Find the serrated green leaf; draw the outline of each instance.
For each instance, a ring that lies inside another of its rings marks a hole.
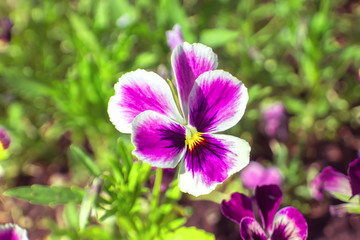
[[[69,147],[69,151],[71,158],[85,166],[88,171],[91,175],[98,176],[101,174],[101,171],[92,159],[86,154],[78,147],[74,146]]]
[[[80,203],[83,198],[84,194],[83,190],[77,187],[69,187],[53,186],[35,185],[29,186],[10,189],[5,192],[6,195],[14,197],[28,201],[34,204],[49,205],[53,205],[71,203]]]

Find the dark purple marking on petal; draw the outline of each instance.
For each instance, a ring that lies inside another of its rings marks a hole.
[[[351,194],[351,189],[348,177],[341,173],[335,170],[331,167],[327,167],[323,169],[321,173],[317,175],[311,183],[310,185],[310,189],[312,194],[315,199],[320,200],[324,197],[324,191],[326,191],[330,193],[333,197],[337,198],[337,196],[333,194],[335,193],[333,192],[344,194],[349,196],[350,198]]]
[[[152,166],[166,168],[174,168],[181,159],[185,148],[185,127],[158,113],[151,111],[145,111],[135,118],[133,125],[133,130],[132,141],[135,146],[134,154],[142,160],[148,163]]]
[[[0,144],[2,145],[3,149],[7,149],[9,146],[11,142],[11,140],[5,129],[0,127]]]
[[[221,183],[234,173],[239,171],[247,165],[249,161],[250,147],[247,142],[239,138],[227,135],[217,134],[201,134],[202,139],[190,150],[188,145],[185,151],[186,151],[183,163],[180,165],[179,176],[179,187],[181,191],[190,193],[195,196],[210,193],[220,183]]]
[[[272,229],[272,225],[274,217],[275,214],[279,207],[281,203],[282,197],[282,192],[279,187],[278,185],[264,185],[262,186],[258,186],[255,191],[255,197],[257,204],[259,208],[259,211],[264,229],[269,233]]]
[[[221,70],[216,70],[214,71],[209,71],[203,74],[197,79],[189,96],[189,122],[191,125],[196,127],[199,132],[204,132],[208,133],[222,131],[226,130],[235,125],[241,118],[243,116],[248,99],[247,89],[240,81],[228,73]]]
[[[291,240],[295,239],[300,240],[305,240],[307,237],[308,227],[306,222],[303,216],[296,208],[292,207],[286,207],[277,212],[274,218],[273,231],[271,235],[271,240]]]
[[[185,155],[185,165],[188,171],[192,172],[193,176],[198,173],[206,175],[205,181],[209,184],[213,181],[220,182],[224,181],[227,177],[227,170],[232,167],[232,162],[226,162],[226,156],[230,153],[228,149],[222,141],[207,134],[202,135],[203,139],[200,143],[195,146],[192,150],[187,149]]]
[[[185,42],[182,44],[177,46],[174,50],[171,58],[173,71],[175,75],[177,82],[177,86],[181,104],[185,118],[188,116],[188,98],[193,86],[196,79],[203,73],[212,70],[216,69],[217,65],[217,56],[213,53],[212,49],[204,45],[198,43],[192,44]]]
[[[348,171],[348,176],[350,180],[350,182],[352,193],[352,197],[360,194],[360,158],[357,158],[349,164]]]
[[[244,194],[238,193],[237,192],[232,194],[230,199],[229,201],[223,200],[221,203],[221,211],[224,216],[238,224],[240,224],[241,220],[245,217],[249,217],[254,218],[254,216],[252,208],[252,200]]]
[[[266,236],[263,229],[261,227],[257,221],[253,218],[249,217],[244,217],[246,218],[243,218],[240,224],[240,233],[241,237],[245,240],[267,240]]]

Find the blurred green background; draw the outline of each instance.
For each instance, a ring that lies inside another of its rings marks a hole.
[[[252,159],[270,160],[279,165],[284,174],[288,201],[306,196],[305,187],[308,175],[306,169],[317,160],[317,142],[340,142],[339,129],[347,129],[355,136],[359,133],[360,115],[360,81],[359,77],[360,61],[360,2],[348,0],[238,0],[155,0],[81,0],[77,1],[59,0],[2,0],[0,4],[0,19],[9,18],[13,25],[10,39],[2,38],[0,46],[0,124],[8,130],[12,140],[9,158],[0,162],[5,170],[0,189],[4,190],[12,187],[35,184],[56,184],[86,186],[90,181],[85,169],[75,161],[68,158],[67,151],[71,144],[79,146],[96,161],[97,165],[105,172],[113,167],[110,160],[118,157],[118,141],[131,150],[129,136],[121,135],[110,122],[107,113],[107,102],[114,93],[113,86],[122,74],[140,68],[154,71],[171,78],[170,50],[166,43],[165,31],[171,29],[177,22],[181,25],[185,41],[202,43],[213,48],[219,59],[219,68],[229,72],[244,82],[249,90],[250,99],[244,118],[229,132],[247,140],[252,147]],[[262,129],[262,111],[270,103],[283,102],[289,117],[289,139],[283,144],[271,142]],[[353,153],[360,148],[359,144],[348,144],[347,148]],[[25,219],[23,224],[33,230],[39,227]],[[20,210],[11,214],[16,219],[27,214]],[[52,210],[48,210],[49,217],[61,222],[54,214]],[[342,159],[347,163],[354,159]],[[2,222],[10,219],[4,216]],[[303,188],[293,189],[302,184]]]

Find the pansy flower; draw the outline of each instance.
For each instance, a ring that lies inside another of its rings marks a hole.
[[[304,240],[307,238],[307,224],[302,214],[295,207],[286,207],[277,211],[280,205],[282,198],[282,193],[278,185],[265,185],[256,187],[255,196],[256,204],[259,210],[262,226],[256,221],[252,206],[252,199],[243,194],[237,193],[233,193],[229,201],[224,200],[221,204],[221,210],[224,215],[231,220],[240,225],[240,235],[245,240],[295,240],[293,239]]]
[[[255,161],[251,161],[248,166],[245,167],[240,173],[240,177],[245,188],[254,189],[257,187],[255,186],[267,185],[272,184],[281,185],[283,181],[283,177],[280,172],[278,168],[274,166],[267,168]]]
[[[24,229],[15,224],[6,224],[4,225],[0,225],[0,239],[3,240],[28,240],[27,233],[28,232]]]
[[[181,191],[197,196],[211,192],[216,186],[234,173],[239,171],[249,163],[250,145],[245,141],[236,137],[216,133],[226,130],[235,125],[243,116],[248,99],[247,89],[240,81],[225,71],[215,70],[217,66],[217,57],[210,48],[200,44],[190,44],[185,42],[176,47],[171,55],[172,67],[176,81],[179,102],[178,107],[167,82],[155,73],[142,70],[138,70],[124,74],[115,85],[115,95],[110,98],[108,109],[110,120],[121,133],[132,133],[132,142],[135,146],[134,155],[154,167],[169,168],[175,168],[180,162],[179,177],[179,187]]]
[[[334,215],[343,215],[347,212],[352,213],[356,213],[360,214],[360,207],[359,202],[360,196],[360,158],[357,158],[349,164],[347,176],[337,171],[331,167],[327,167],[322,170],[313,180],[310,184],[310,190],[312,195],[316,200],[320,200],[324,198],[326,191],[333,197],[347,203],[331,206],[330,207],[330,212]]]

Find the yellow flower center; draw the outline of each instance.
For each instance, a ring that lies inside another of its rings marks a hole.
[[[185,143],[189,150],[191,151],[193,150],[195,146],[199,145],[204,139],[203,136],[202,138],[203,133],[197,132],[196,128],[190,126],[186,128],[186,138]]]

